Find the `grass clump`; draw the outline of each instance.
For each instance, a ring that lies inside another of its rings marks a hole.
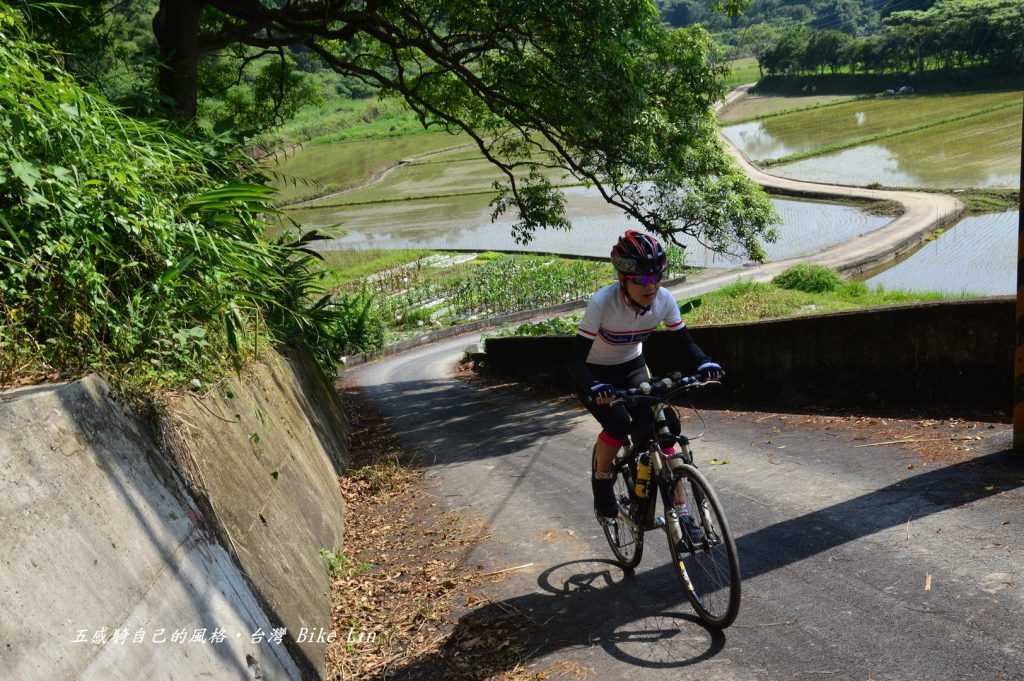
[[[844,281],[838,273],[824,266],[807,263],[801,263],[790,268],[772,280],[772,284],[780,288],[802,291],[812,293],[819,293],[837,290],[843,286]]]
[[[360,575],[370,571],[373,567],[372,563],[354,560],[344,554],[346,553],[325,548],[321,548],[319,553],[321,558],[324,562],[331,577],[336,578],[348,578]]]

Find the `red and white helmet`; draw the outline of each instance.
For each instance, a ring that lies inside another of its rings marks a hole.
[[[660,242],[653,236],[628,229],[611,250],[611,262],[618,272],[625,275],[660,274],[664,271],[667,265],[667,256]]]

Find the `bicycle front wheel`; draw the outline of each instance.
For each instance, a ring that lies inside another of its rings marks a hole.
[[[741,594],[741,578],[737,551],[719,500],[705,477],[694,466],[686,465],[681,468],[681,478],[679,484],[683,485],[691,515],[704,532],[703,540],[693,543],[686,537],[677,545],[670,544],[673,562],[687,596],[699,617],[711,628],[724,629],[734,622],[739,610]]]
[[[624,568],[635,568],[640,562],[643,551],[643,531],[636,523],[635,503],[630,493],[630,489],[634,483],[631,467],[624,461],[615,465],[614,493],[619,507],[618,518],[601,520],[604,533],[609,545],[619,564]]]

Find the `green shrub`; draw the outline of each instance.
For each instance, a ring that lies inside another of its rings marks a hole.
[[[336,578],[349,578],[363,574],[374,568],[373,564],[368,562],[355,560],[341,551],[324,548],[321,548],[319,552],[321,558],[325,565],[330,576]]]
[[[818,293],[837,290],[842,288],[844,284],[843,278],[835,271],[821,265],[802,263],[789,268],[772,280],[772,284],[781,288],[796,290],[812,293]]]
[[[357,305],[324,296],[316,254],[307,247],[317,234],[266,241],[262,216],[271,211],[272,191],[235,146],[217,141],[191,141],[158,126],[129,118],[103,99],[90,95],[56,65],[61,60],[25,35],[19,14],[0,4],[0,384],[53,372],[105,371],[114,378],[149,383],[181,383],[199,375],[220,373],[229,361],[237,365],[267,342],[310,345],[328,370],[334,349],[343,343],[372,344],[378,341],[366,318],[355,324],[346,317]]]
[[[852,298],[857,298],[869,296],[871,294],[871,290],[865,282],[861,281],[846,281],[842,287],[841,292],[844,296]]]
[[[510,335],[517,336],[572,336],[576,334],[579,322],[579,315],[567,317],[555,317],[535,322],[530,322],[519,325]]]
[[[685,271],[686,253],[684,249],[674,244],[670,244],[666,251],[667,259],[668,276],[679,276]]]

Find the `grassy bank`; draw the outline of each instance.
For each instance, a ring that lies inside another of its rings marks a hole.
[[[728,64],[730,70],[724,79],[725,85],[729,90],[740,85],[758,82],[761,77],[756,58],[751,57],[731,60]]]
[[[326,101],[300,109],[292,119],[278,129],[263,136],[263,141],[270,145],[295,143],[326,144],[359,139],[380,139],[421,133],[425,131],[413,113],[400,100],[393,98],[382,99],[377,97],[361,98],[345,97],[323,92]]]
[[[686,314],[687,323],[693,326],[753,321],[776,318],[862,309],[903,303],[945,300],[955,297],[935,292],[889,291],[879,288],[871,289],[859,282],[852,282],[837,290],[822,292],[811,292],[784,288],[774,284],[766,283],[740,282],[693,300],[682,301],[683,307],[700,299],[700,304]]]
[[[106,100],[86,90],[59,66],[52,49],[29,38],[19,15],[0,4],[0,178],[0,387],[44,380],[68,380],[90,371],[103,373],[119,392],[143,396],[167,387],[199,387],[237,368],[272,345],[305,345],[329,372],[340,354],[371,349],[377,341],[351,326],[350,299],[326,296],[309,245],[318,235],[265,237],[273,192],[238,146],[224,141],[185,138],[156,123],[134,119]]]
[[[872,289],[862,282],[845,280],[833,271],[813,265],[798,265],[776,278],[772,283],[738,282],[701,296],[680,300],[680,310],[689,326],[746,322],[787,317],[845,311],[905,303],[957,299],[970,296],[952,296],[944,293],[894,290],[887,291],[880,287]],[[541,321],[504,327],[486,335],[493,336],[523,335],[528,336],[553,335],[574,335],[583,313],[582,312]]]
[[[970,190],[950,190],[943,193],[953,193],[966,205],[966,215],[979,215],[989,213],[997,213],[1019,209],[1020,204],[1020,195],[1018,191],[994,189],[990,190],[980,189]]]

